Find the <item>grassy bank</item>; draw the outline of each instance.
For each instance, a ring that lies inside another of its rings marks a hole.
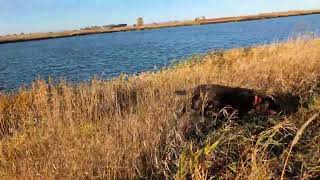
[[[295,142],[289,157],[286,169],[284,166],[290,147],[295,136],[305,122],[320,111],[320,39],[314,40],[297,40],[286,43],[261,46],[252,48],[236,49],[194,57],[169,69],[154,73],[147,73],[137,76],[123,76],[110,81],[95,80],[87,84],[68,85],[65,81],[55,85],[41,81],[35,82],[31,89],[21,89],[19,92],[0,96],[0,135],[0,177],[5,178],[38,178],[42,179],[53,178],[92,178],[113,179],[160,178],[167,177],[181,179],[188,177],[203,179],[209,176],[218,176],[224,178],[253,179],[278,179],[285,168],[285,177],[306,179],[320,176],[320,119],[317,115]],[[188,89],[203,83],[211,83],[252,88],[268,93],[289,92],[301,96],[303,102],[308,104],[308,108],[301,107],[297,113],[287,117],[265,118],[250,118],[241,123],[230,120],[218,127],[210,130],[208,134],[195,140],[183,138],[178,126],[182,118],[176,118],[175,113],[182,104],[187,104],[188,97],[177,98],[173,93],[176,89]]]

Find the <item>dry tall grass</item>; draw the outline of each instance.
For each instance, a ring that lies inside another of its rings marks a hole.
[[[281,175],[290,145],[297,131],[312,115],[320,110],[319,86],[320,82],[320,39],[312,40],[296,40],[285,43],[211,53],[204,56],[192,57],[186,62],[155,73],[147,73],[137,76],[124,76],[108,81],[94,80],[90,83],[73,85],[63,82],[56,84],[36,81],[30,89],[22,89],[18,92],[0,96],[0,131],[1,135],[0,146],[0,174],[1,178],[32,179],[49,179],[53,178],[64,179],[92,178],[103,179],[130,179],[151,178],[156,179],[169,178],[184,179],[190,177],[197,179],[204,179],[212,176],[224,178],[247,179],[278,179]],[[191,88],[202,83],[212,83],[253,88],[270,93],[277,92],[291,92],[301,96],[303,101],[309,104],[308,108],[301,107],[298,113],[288,117],[266,118],[251,118],[242,123],[238,123],[231,120],[212,131],[200,141],[194,140],[187,140],[181,136],[178,128],[180,119],[174,113],[182,104],[187,103],[188,98],[178,98],[173,94],[174,90]],[[320,177],[320,122],[318,116],[304,131],[298,142],[292,149],[285,171],[285,177],[305,179]]]

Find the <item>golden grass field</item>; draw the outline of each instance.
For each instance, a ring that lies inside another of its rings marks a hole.
[[[320,39],[299,39],[286,42],[248,48],[234,49],[223,52],[214,52],[201,56],[194,56],[183,62],[158,72],[148,72],[135,76],[124,75],[112,80],[104,81],[96,79],[89,83],[71,84],[64,82],[57,84],[40,80],[34,82],[31,88],[8,94],[0,95],[0,135],[0,175],[1,179],[162,179],[167,178],[184,179],[188,178],[199,179],[207,179],[211,177],[218,177],[222,179],[279,179],[284,169],[284,179],[315,179],[320,177],[320,95]],[[183,104],[188,104],[188,97],[178,97],[172,92],[182,89],[189,89],[202,83],[214,83],[231,86],[253,88],[266,93],[289,92],[301,96],[302,101],[309,107],[301,107],[297,113],[290,116],[269,118],[261,117],[249,117],[242,123],[229,120],[216,129],[211,129],[208,135],[196,140],[184,139],[179,130],[179,120],[175,113]]]

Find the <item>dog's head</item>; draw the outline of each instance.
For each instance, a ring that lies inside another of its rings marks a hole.
[[[292,114],[297,112],[301,106],[307,107],[307,105],[301,102],[303,102],[303,101],[299,95],[295,95],[291,93],[283,92],[281,93],[277,93],[273,95],[272,96],[275,101],[276,101],[277,105],[279,105],[282,113],[286,115]]]

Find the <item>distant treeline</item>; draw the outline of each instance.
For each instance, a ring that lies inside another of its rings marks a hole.
[[[104,28],[108,28],[113,29],[111,28],[125,27],[128,25],[126,24],[109,24],[111,25],[96,26],[87,27],[80,29],[82,30],[86,30],[97,29]]]

